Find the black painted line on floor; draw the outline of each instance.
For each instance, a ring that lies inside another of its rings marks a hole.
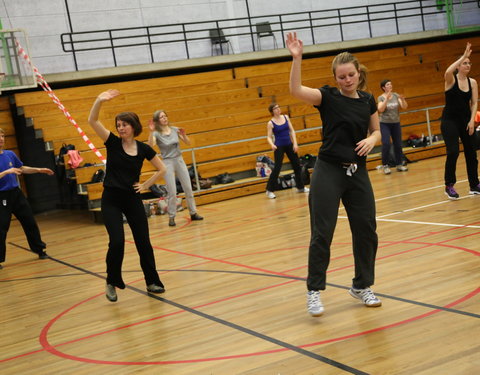
[[[463,315],[475,318],[480,318],[480,314],[473,313],[446,307],[426,303],[404,298],[376,292],[374,293],[380,297],[410,304],[424,307],[436,310],[440,310],[456,314]],[[212,270],[191,270],[179,269],[163,270],[156,270],[162,272],[207,272],[230,273],[249,275],[255,275],[293,280],[306,281],[306,277],[299,277],[275,274],[261,273],[242,271]],[[53,260],[80,271],[106,280],[106,278],[99,275],[73,265],[53,258],[49,256],[49,258]],[[340,289],[348,290],[351,288],[342,285],[327,283],[325,285]],[[9,244],[32,253],[29,249],[9,242]],[[17,280],[0,280],[0,282],[6,282],[15,281]],[[142,271],[130,271],[132,272],[140,272]],[[122,271],[125,272],[131,272],[129,271]]]
[[[282,347],[327,364],[352,374],[361,375],[369,375],[369,374],[344,364],[331,359],[309,351],[285,342],[238,325],[191,308],[167,299],[144,291],[135,287],[126,284],[126,288],[175,307],[181,310],[194,314],[203,318],[228,327]],[[48,256],[52,261],[83,272],[92,276],[105,280],[106,278],[96,273],[61,260]],[[29,249],[15,245],[16,246],[30,252]]]

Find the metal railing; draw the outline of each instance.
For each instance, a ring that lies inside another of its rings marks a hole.
[[[425,147],[432,146],[433,140],[435,135],[432,131],[432,122],[438,122],[442,119],[438,118],[432,119],[430,113],[433,110],[443,108],[444,104],[440,106],[428,107],[414,110],[402,111],[400,115],[419,112],[425,112],[425,121],[405,125],[401,125],[402,131],[404,131],[410,127],[414,126],[423,125],[425,126],[421,134],[424,134],[427,140]],[[197,187],[196,191],[201,191],[199,180],[198,168],[194,151],[228,145],[254,141],[262,139],[266,139],[266,134],[265,136],[255,137],[232,141],[224,142],[206,146],[186,148],[181,151],[184,153],[190,152],[192,157],[192,165],[194,169],[196,185]],[[311,127],[307,129],[296,130],[295,133],[300,133],[315,130],[322,130],[322,125],[317,127]],[[305,121],[306,117],[317,116],[320,114],[316,113],[314,114],[309,114],[301,116]],[[252,170],[254,170],[255,162],[254,156],[252,154]],[[267,141],[265,140],[265,146],[266,144],[265,152],[268,151]],[[288,108],[288,114],[290,111],[288,106]],[[264,151],[260,151],[259,154],[263,152]]]
[[[140,59],[146,63],[165,61],[165,55],[174,49],[178,55],[176,59],[187,59],[205,56],[210,48],[211,37],[209,31],[213,29],[222,30],[227,41],[235,40],[237,48],[243,52],[256,51],[259,47],[255,42],[257,23],[269,22],[273,33],[281,37],[282,44],[285,48],[285,33],[294,30],[302,34],[305,44],[325,43],[324,35],[336,35],[330,42],[337,42],[360,37],[371,38],[376,36],[376,30],[393,25],[394,33],[400,35],[403,21],[408,21],[416,26],[418,31],[426,31],[426,23],[429,18],[446,12],[434,1],[421,0],[419,1],[404,1],[381,4],[312,11],[217,20],[136,27],[65,33],[61,34],[61,43],[64,52],[72,53],[76,70],[79,70],[78,59],[92,51],[110,51],[113,66],[119,66],[119,56],[132,48],[136,48],[134,57],[138,64]],[[480,8],[480,0],[458,0],[455,4],[477,3]],[[223,54],[222,43],[219,52]],[[145,47],[141,52],[138,47]]]

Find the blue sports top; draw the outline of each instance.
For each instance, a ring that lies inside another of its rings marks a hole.
[[[8,150],[4,150],[0,155],[0,171],[4,171],[13,167],[16,168],[22,168],[23,164],[14,152]],[[4,191],[11,190],[19,186],[17,176],[16,174],[8,174],[1,178],[0,179],[0,191]]]
[[[275,124],[272,119],[271,121],[273,125],[273,133],[275,138],[275,142],[274,142],[276,146],[287,146],[291,144],[292,144],[291,137],[290,139],[290,134],[289,123],[287,118],[284,114],[285,122],[286,123],[279,125]]]

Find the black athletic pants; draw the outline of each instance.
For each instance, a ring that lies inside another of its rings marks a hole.
[[[441,130],[445,143],[447,152],[447,156],[445,164],[445,184],[447,185],[456,183],[456,165],[459,154],[459,138],[461,139],[463,146],[467,170],[468,179],[470,188],[474,188],[479,184],[478,173],[478,164],[477,155],[475,147],[475,134],[471,136],[468,133],[466,129],[467,125],[464,121],[455,121],[447,119],[442,119]]]
[[[11,217],[12,213],[18,219],[24,230],[30,249],[37,254],[41,253],[46,246],[46,244],[42,241],[39,228],[36,222],[31,208],[21,189],[17,187],[14,189],[6,191],[0,191],[0,263],[5,261],[6,257],[6,243],[7,233],[10,227]]]
[[[301,175],[301,169],[299,159],[297,153],[294,152],[293,148],[293,144],[286,146],[277,146],[277,148],[274,152],[274,161],[275,165],[270,175],[267,185],[267,191],[275,192],[277,185],[277,180],[279,176],[282,166],[283,162],[284,154],[286,154],[290,161],[292,168],[294,172],[295,176],[296,187],[301,190],[304,186]]]
[[[311,239],[309,251],[307,286],[308,290],[324,290],[326,286],[326,273],[330,259],[330,248],[337,220],[340,201],[342,201],[347,214],[352,234],[353,250],[355,265],[355,274],[352,285],[355,289],[363,289],[371,286],[374,282],[375,259],[378,245],[378,238],[376,232],[375,201],[366,166],[359,166],[357,171],[351,177],[346,174],[346,169],[342,165],[328,163],[318,158],[312,176],[310,187],[309,202],[311,226]]]
[[[154,284],[162,286],[156,268],[153,250],[150,240],[148,223],[142,200],[139,194],[118,189],[110,188],[105,187],[102,196],[102,212],[103,218],[109,237],[109,245],[106,258],[107,270],[107,283],[112,285],[121,289],[125,288],[125,284],[122,278],[121,271],[124,256],[125,244],[125,237],[122,213],[125,215],[132,232],[134,240],[140,259],[140,264],[145,277],[146,285]]]

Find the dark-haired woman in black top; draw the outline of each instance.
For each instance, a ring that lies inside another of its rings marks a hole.
[[[445,193],[449,199],[455,200],[460,197],[454,187],[456,180],[456,164],[459,154],[459,146],[458,139],[461,139],[463,146],[467,169],[468,178],[470,189],[469,194],[480,194],[480,188],[478,174],[478,163],[475,145],[475,115],[477,111],[478,93],[478,86],[476,80],[468,77],[471,67],[471,63],[469,58],[472,52],[470,43],[468,42],[464,53],[459,59],[449,66],[445,72],[445,95],[446,103],[442,116],[441,129],[447,151],[447,156],[445,164]]]
[[[109,245],[106,260],[107,267],[106,296],[109,301],[113,302],[117,300],[116,288],[125,289],[125,284],[120,273],[124,256],[125,238],[122,213],[124,214],[131,229],[139,256],[142,270],[144,274],[148,292],[162,294],[165,290],[156,270],[155,260],[152,246],[150,242],[148,223],[140,192],[147,189],[159,178],[165,174],[166,168],[156,153],[149,145],[135,140],[142,130],[142,126],[137,115],[132,112],[122,112],[116,116],[115,123],[119,136],[115,135],[103,126],[99,119],[100,108],[103,102],[111,100],[121,94],[116,90],[108,90],[100,94],[92,106],[88,121],[99,137],[104,141],[107,151],[107,162],[102,199],[102,214],[109,237]],[[139,179],[144,159],[148,159],[157,171],[146,181],[140,184]]]
[[[332,65],[333,74],[337,83],[337,87],[324,86],[318,90],[301,85],[301,67],[303,48],[303,42],[296,37],[296,33],[288,33],[287,38],[287,46],[293,58],[290,79],[290,91],[293,96],[313,105],[319,110],[322,120],[323,140],[311,179],[309,202],[311,229],[311,237],[309,251],[307,287],[307,309],[311,316],[319,316],[323,314],[324,308],[320,298],[320,291],[326,288],[326,273],[330,258],[330,248],[337,220],[340,201],[343,203],[349,220],[352,236],[355,273],[349,293],[369,307],[381,306],[381,302],[370,288],[374,281],[375,260],[378,243],[376,231],[375,200],[366,165],[366,156],[380,140],[379,120],[375,100],[371,94],[361,90],[366,86],[366,70],[353,55],[347,52],[341,53],[334,58]]]

